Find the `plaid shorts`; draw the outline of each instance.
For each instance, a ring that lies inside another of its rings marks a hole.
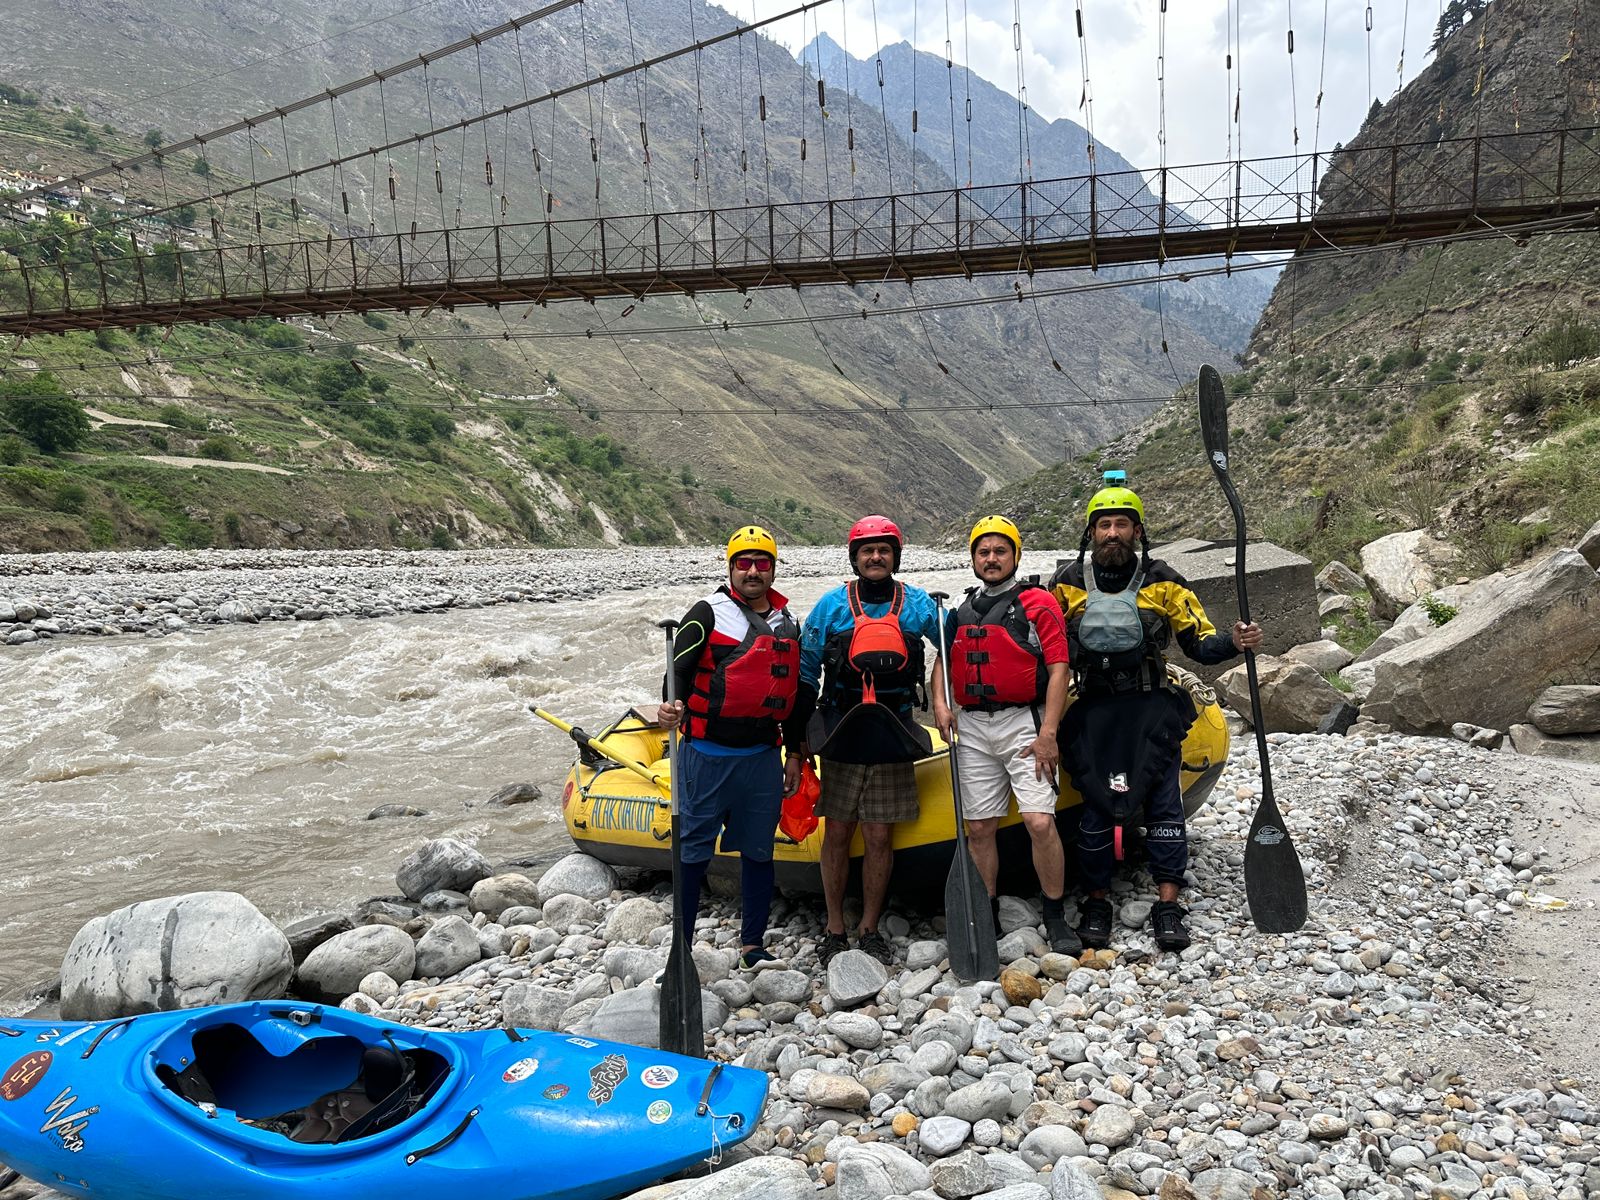
[[[820,818],[881,823],[892,823],[915,820],[920,813],[914,763],[849,764],[822,759],[819,770],[820,796],[815,808],[816,815]]]

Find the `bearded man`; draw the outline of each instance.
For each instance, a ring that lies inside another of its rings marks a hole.
[[[1054,591],[1065,618],[1076,697],[1061,726],[1062,762],[1084,800],[1077,849],[1079,876],[1086,891],[1078,932],[1084,947],[1103,948],[1110,944],[1114,915],[1107,895],[1117,863],[1123,858],[1125,828],[1143,825],[1148,863],[1159,892],[1151,917],[1157,946],[1164,951],[1181,951],[1191,944],[1180,896],[1188,863],[1188,844],[1180,782],[1181,746],[1196,713],[1188,692],[1170,681],[1163,654],[1174,638],[1187,657],[1203,665],[1219,664],[1262,644],[1260,626],[1236,622],[1229,633],[1217,633],[1187,582],[1166,563],[1150,557],[1141,499],[1127,487],[1102,488],[1090,499],[1078,558],[1058,574]]]

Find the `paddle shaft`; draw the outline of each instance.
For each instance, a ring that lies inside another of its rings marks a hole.
[[[587,746],[602,756],[648,781],[665,794],[671,795],[669,783],[637,761],[623,755],[590,736],[584,731],[535,705],[529,705],[529,711],[571,736],[574,741]]]
[[[675,724],[669,732],[669,793],[671,808],[671,840],[672,935],[666,968],[661,979],[660,1000],[660,1040],[662,1049],[692,1057],[704,1057],[704,1033],[699,980],[684,924],[685,915],[691,923],[696,914],[682,912],[682,882],[684,875],[680,834],[679,732]],[[675,707],[677,698],[674,640],[678,622],[667,620],[657,623],[665,632],[666,652],[665,688],[667,703]]]
[[[1245,852],[1245,884],[1253,921],[1261,932],[1284,933],[1300,929],[1308,913],[1303,870],[1274,797],[1254,651],[1246,648],[1244,653],[1252,721],[1257,747],[1263,791],[1252,821]],[[1238,608],[1241,621],[1250,624],[1247,586],[1245,518],[1242,505],[1230,477],[1226,397],[1220,375],[1210,365],[1202,366],[1197,387],[1206,453],[1233,515],[1235,527],[1235,571]]]
[[[947,931],[952,969],[963,982],[973,982],[998,973],[998,957],[993,920],[987,888],[977,870],[966,835],[958,759],[959,737],[951,667],[947,650],[945,593],[931,593],[936,603],[939,644],[947,706],[951,716],[950,735],[947,740],[957,848],[946,888]],[[950,911],[953,896],[960,911]]]

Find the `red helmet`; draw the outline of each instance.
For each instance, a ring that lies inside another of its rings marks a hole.
[[[900,529],[892,520],[881,515],[868,515],[857,521],[850,529],[847,541],[849,558],[853,566],[856,550],[861,543],[884,541],[890,542],[894,546],[893,569],[898,571],[903,547],[903,539]]]

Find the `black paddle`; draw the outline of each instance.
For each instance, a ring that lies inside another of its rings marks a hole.
[[[1272,934],[1292,932],[1301,928],[1307,919],[1307,898],[1302,866],[1273,794],[1254,652],[1246,649],[1244,655],[1263,789],[1250,829],[1245,856],[1245,886],[1253,920],[1259,932]],[[1227,400],[1220,374],[1210,365],[1200,367],[1198,393],[1201,428],[1208,458],[1231,508],[1235,524],[1235,565],[1239,618],[1246,623],[1250,622],[1246,585],[1246,549],[1244,513],[1229,474],[1228,453]]]
[[[957,758],[958,732],[955,725],[954,694],[946,646],[944,593],[931,593],[937,605],[940,656],[944,666],[945,693],[951,704],[952,721],[948,749],[957,848],[945,888],[945,904],[950,964],[958,979],[965,983],[997,978],[1000,966],[994,922],[988,892],[972,857],[966,837]]]
[[[671,839],[672,934],[668,959],[660,986],[659,1038],[662,1049],[691,1057],[705,1057],[700,981],[684,927],[680,889],[683,872],[680,839],[679,734],[675,725],[669,735]],[[676,677],[674,655],[674,640],[678,622],[665,619],[657,624],[666,634],[666,695],[668,704],[676,704]]]

